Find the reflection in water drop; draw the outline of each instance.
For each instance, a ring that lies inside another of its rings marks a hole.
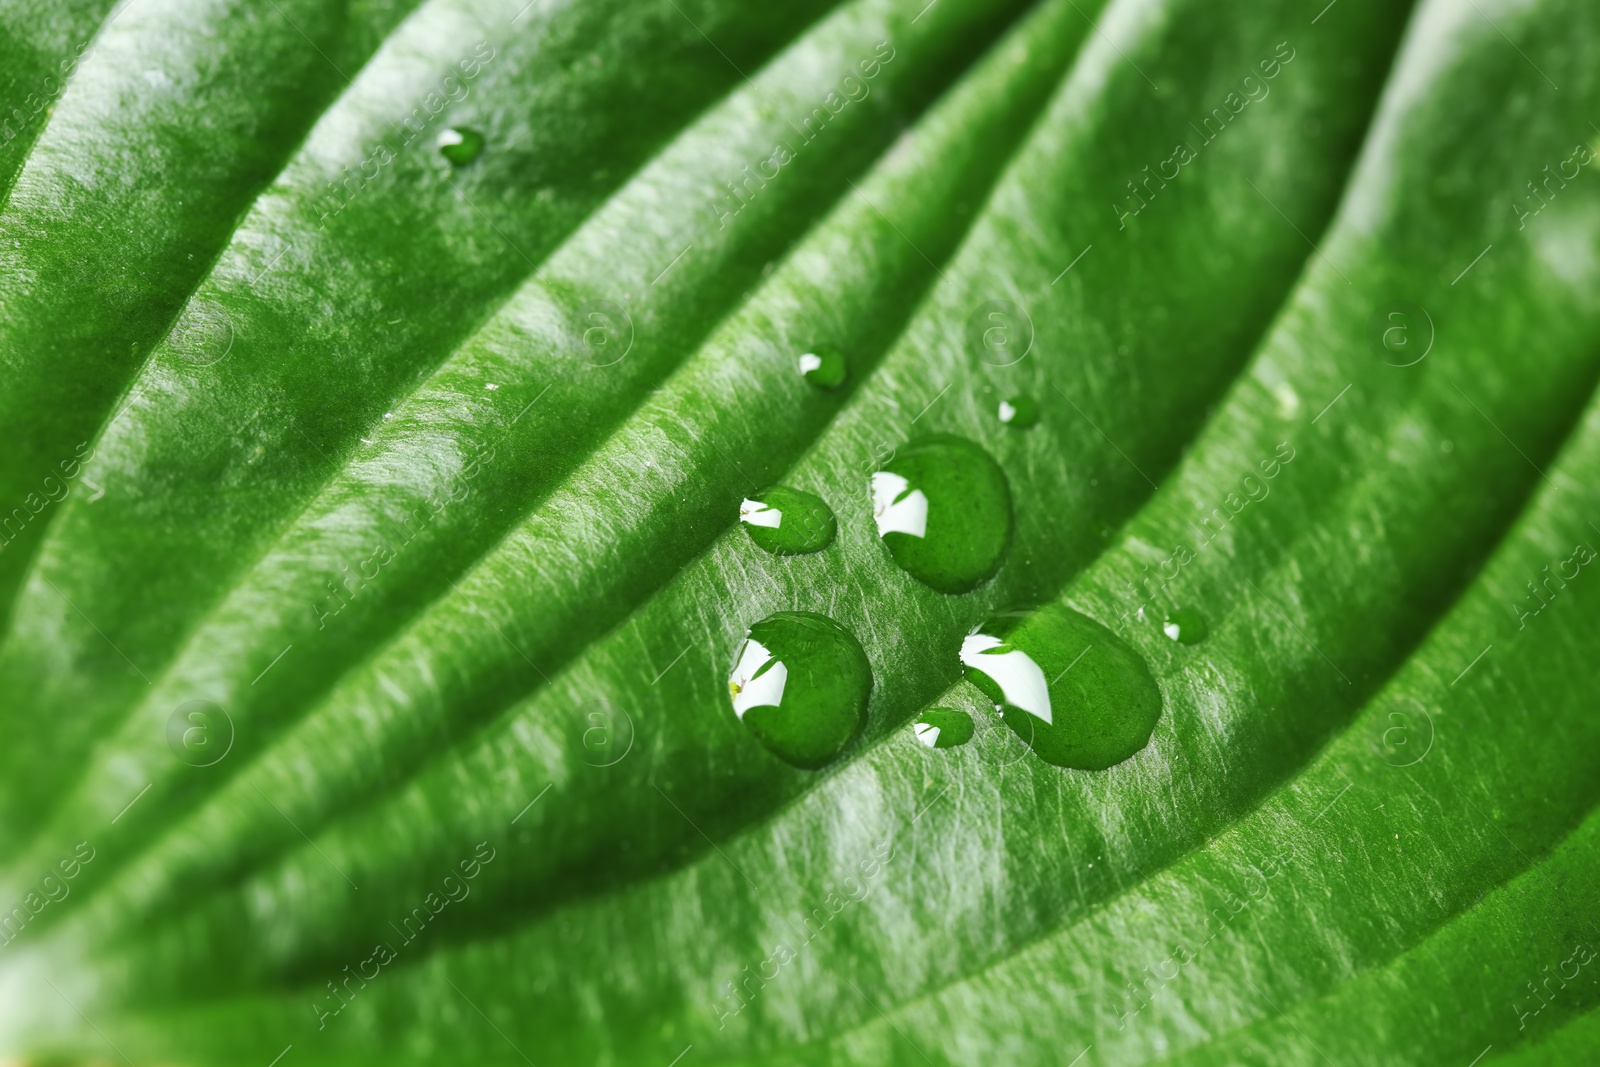
[[[864,652],[855,637],[828,617],[812,613],[779,612],[753,625],[748,632],[728,682],[734,713],[766,748],[782,760],[800,768],[817,769],[832,761],[864,724],[873,674]]]
[[[833,389],[842,384],[847,374],[847,366],[844,356],[834,348],[826,346],[818,346],[800,355],[798,361],[799,371],[809,384],[826,389]]]
[[[974,724],[967,712],[948,708],[933,708],[920,715],[913,723],[912,730],[917,741],[927,747],[940,749],[958,747],[967,743],[974,736]]]
[[[1162,627],[1163,631],[1168,638],[1186,645],[1196,645],[1204,641],[1209,633],[1209,629],[1202,615],[1193,609],[1179,608],[1166,614]]]
[[[964,676],[988,696],[1007,725],[1045,761],[1057,766],[1096,770],[1119,764],[1145,747],[1162,711],[1162,696],[1142,657],[1116,634],[1083,614],[1057,604],[1032,614],[1014,613],[993,617],[966,637],[960,655]]]
[[[773,486],[756,498],[746,498],[740,504],[740,521],[753,542],[765,551],[780,555],[802,554],[819,551],[834,541],[837,520],[828,505],[817,496],[783,486]]]
[[[1005,473],[983,449],[967,440],[941,434],[916,441],[898,450],[885,467],[870,477],[877,530],[895,563],[918,580],[939,591],[952,594],[966,593],[996,573],[1013,531],[1011,501]]]
[[[441,155],[454,166],[464,166],[473,162],[481,153],[484,143],[484,136],[476,130],[463,127],[452,127],[439,132],[436,143]]]
[[[1015,428],[1023,429],[1031,427],[1037,423],[1039,415],[1038,403],[1031,397],[1020,395],[1001,401],[998,407],[998,416],[1001,422]]]

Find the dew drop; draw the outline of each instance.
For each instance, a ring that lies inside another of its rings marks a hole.
[[[921,439],[899,449],[888,463],[870,477],[876,528],[895,563],[924,584],[947,594],[966,593],[996,573],[1012,533],[1012,510],[1008,485],[1003,471],[982,448],[962,438],[940,435]]]
[[[1037,423],[1039,415],[1038,403],[1031,397],[1020,395],[1001,401],[998,407],[998,416],[1001,422],[1014,428],[1023,429],[1031,427]]]
[[[847,374],[847,366],[844,356],[837,350],[828,346],[818,346],[801,354],[798,358],[798,370],[807,382],[814,386],[825,389],[834,389],[843,383]]]
[[[1162,695],[1140,654],[1105,626],[1064,606],[1054,605],[1033,613],[1011,613],[992,617],[964,638],[960,656],[964,675],[992,701],[1004,722],[1048,764],[1097,771],[1121,763],[1145,747],[1162,712]]]
[[[836,518],[828,505],[817,496],[783,486],[774,486],[754,498],[745,498],[740,504],[740,522],[756,546],[776,555],[794,555],[820,551],[832,542],[836,533]]]
[[[800,612],[779,612],[751,626],[740,649],[728,683],[734,713],[766,748],[783,761],[805,769],[817,769],[831,762],[863,726],[872,682],[871,667],[856,637],[824,615]]]
[[[440,154],[454,166],[464,166],[473,162],[481,153],[484,143],[484,136],[476,130],[463,127],[451,127],[440,132],[436,141]]]
[[[1162,624],[1162,630],[1168,638],[1185,645],[1196,645],[1204,641],[1209,634],[1209,629],[1202,615],[1193,609],[1180,608],[1167,613]]]
[[[967,743],[974,735],[974,725],[970,716],[964,711],[947,708],[933,708],[918,716],[912,727],[913,734],[918,742],[929,748],[941,749],[958,747]]]

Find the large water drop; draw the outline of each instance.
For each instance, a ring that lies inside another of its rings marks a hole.
[[[918,580],[939,591],[952,594],[966,593],[996,573],[1013,533],[1011,499],[1005,475],[996,462],[978,445],[954,436],[940,435],[920,439],[898,449],[890,461],[870,477],[876,527],[894,562]]]
[[[766,748],[785,762],[806,769],[817,769],[831,762],[863,726],[872,682],[871,667],[856,637],[824,615],[801,612],[778,612],[750,627],[728,681],[734,713]]]
[[[834,514],[827,504],[817,496],[783,486],[774,486],[754,498],[745,498],[740,504],[740,520],[746,532],[757,546],[772,554],[787,555],[817,552],[829,545],[835,537],[837,524]]]
[[[964,676],[988,696],[1005,722],[1042,759],[1056,766],[1098,770],[1121,763],[1145,747],[1162,712],[1162,696],[1142,656],[1113,632],[1087,616],[1058,604],[1033,613],[1015,613],[993,616],[964,639],[960,654]]]

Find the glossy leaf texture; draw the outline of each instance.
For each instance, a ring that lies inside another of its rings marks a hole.
[[[1600,13],[1575,0],[1208,4],[1195,0],[877,0],[762,6],[708,0],[247,4],[176,0],[39,8],[19,1],[0,14],[1,99],[17,117],[1,148],[0,409],[16,440],[0,476],[16,506],[1,549],[0,893],[0,1049],[70,1062],[299,1063],[1590,1063],[1600,1037],[1595,588],[1600,530],[1600,192],[1590,168],[1600,136]],[[924,744],[914,722],[949,723],[948,747]]]

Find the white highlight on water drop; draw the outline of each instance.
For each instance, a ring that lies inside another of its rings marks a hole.
[[[927,723],[916,723],[913,727],[915,738],[926,747],[935,748],[940,732],[940,727]]]
[[[741,721],[746,711],[753,707],[780,706],[787,681],[787,668],[781,661],[775,662],[759,677],[755,675],[774,658],[759,641],[747,639],[742,649],[738,662],[729,677],[729,687],[735,714]]]
[[[823,362],[821,356],[811,353],[805,353],[799,356],[798,364],[800,373],[804,375],[820,368]]]
[[[899,532],[923,539],[926,534],[928,499],[920,489],[906,493],[910,483],[903,477],[890,471],[879,471],[870,476],[874,507],[874,516],[880,538],[889,532]]]
[[[776,529],[780,528],[782,520],[782,510],[771,507],[763,502],[746,498],[740,504],[740,522],[750,525]]]
[[[987,676],[1001,688],[1005,704],[1017,707],[1053,725],[1051,705],[1047,682],[1041,668],[1029,655],[1017,649],[998,654],[990,651],[1004,644],[1000,638],[974,631],[964,639],[960,654],[962,663]]]

